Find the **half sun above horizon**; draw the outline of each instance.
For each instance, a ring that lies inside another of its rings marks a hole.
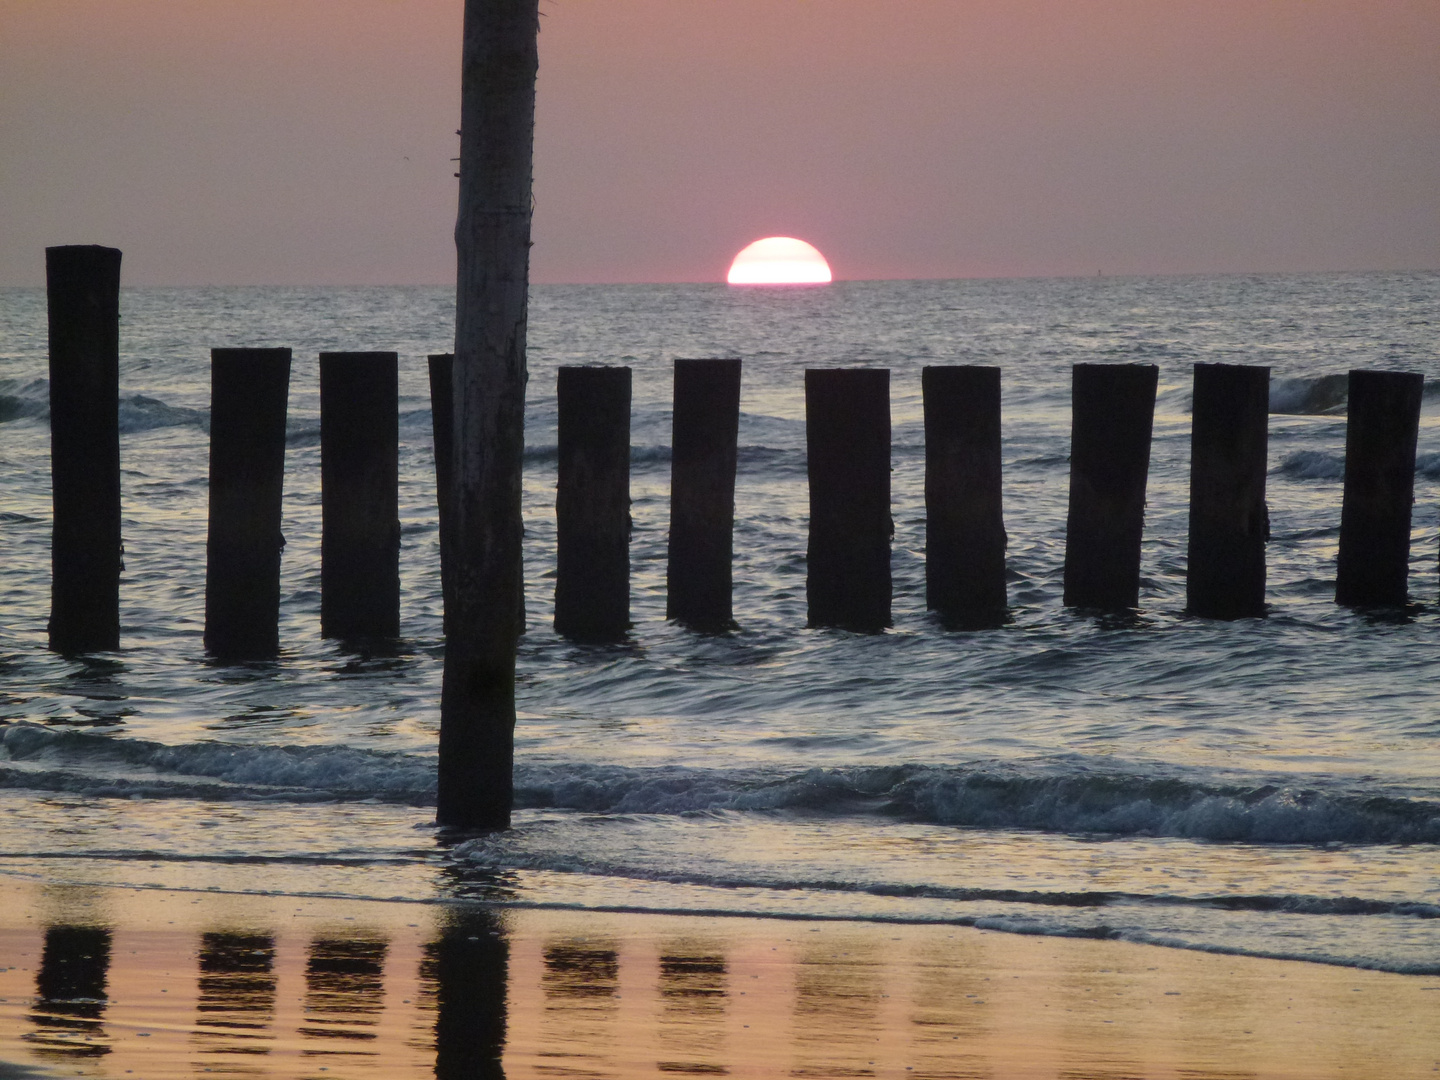
[[[797,238],[776,236],[755,241],[740,251],[733,261],[728,273],[727,282],[733,285],[819,284],[832,282],[832,273],[823,255],[811,244]]]

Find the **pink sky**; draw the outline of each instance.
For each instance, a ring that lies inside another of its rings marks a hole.
[[[1440,4],[1433,0],[542,0],[533,272],[539,282],[721,281],[736,250],[767,233],[798,236],[819,246],[840,278],[1440,268]],[[438,283],[451,281],[461,0],[0,0],[0,284],[39,284],[46,244],[94,242],[122,247],[129,284]]]

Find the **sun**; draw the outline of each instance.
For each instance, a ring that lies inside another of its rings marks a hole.
[[[739,252],[733,261],[726,280],[732,285],[821,284],[832,282],[831,270],[823,255],[811,244],[797,238],[776,236],[755,241]]]

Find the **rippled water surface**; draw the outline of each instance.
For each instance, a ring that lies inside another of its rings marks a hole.
[[[123,649],[75,661],[48,654],[49,473],[44,293],[0,290],[0,794],[11,827],[0,842],[0,869],[68,879],[426,899],[459,893],[520,903],[966,922],[1032,932],[1081,933],[1415,971],[1440,972],[1439,414],[1428,394],[1421,426],[1408,611],[1357,614],[1332,603],[1345,437],[1343,372],[1361,366],[1440,373],[1440,274],[832,284],[814,289],[735,289],[710,285],[541,287],[533,294],[526,469],[527,632],[522,645],[517,828],[506,836],[443,846],[429,828],[442,647],[426,353],[449,349],[452,295],[445,289],[142,289],[122,295]],[[282,344],[296,350],[289,411],[280,661],[232,668],[202,654],[209,347]],[[402,642],[392,655],[355,655],[319,638],[319,449],[317,352],[334,349],[401,353]],[[804,367],[868,363],[892,370],[895,629],[870,636],[805,628]],[[947,633],[924,611],[922,365],[992,363],[1003,368],[1005,497],[1012,621],[994,631]],[[622,647],[579,647],[552,634],[556,367],[597,361],[632,367],[632,637]],[[1191,363],[1251,362],[1271,366],[1269,617],[1222,624],[1183,615]],[[1131,619],[1097,619],[1061,607],[1071,363],[1112,360],[1160,365],[1142,572],[1142,609]],[[737,633],[703,637],[664,622],[672,359],[720,355],[744,358],[735,563]]]

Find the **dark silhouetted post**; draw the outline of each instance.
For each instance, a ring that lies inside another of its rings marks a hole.
[[[1220,619],[1260,617],[1265,613],[1265,546],[1269,530],[1266,491],[1269,381],[1268,367],[1199,363],[1194,364],[1189,532],[1187,568],[1187,611],[1198,616]]]
[[[432,425],[435,465],[444,631],[448,635],[450,631],[450,611],[453,605],[448,564],[453,557],[450,550],[453,542],[445,533],[453,519],[453,463],[453,353],[428,355],[428,370],[431,399]]]
[[[532,199],[532,163],[539,0],[465,0],[463,33],[459,213],[456,226],[457,290],[453,406],[451,590],[441,707],[436,821],[443,825],[473,828],[507,828],[512,808],[515,655],[523,616],[521,485],[523,455],[528,275]]]
[[[875,632],[891,625],[891,589],[890,546],[893,527],[890,509],[890,442],[889,369],[812,369],[805,371],[807,455],[810,505],[807,590],[809,624]]]
[[[46,248],[49,337],[49,380],[53,505],[52,548],[52,603],[49,630],[49,648],[66,654],[119,648],[119,583],[122,561],[118,408],[118,374],[120,250],[97,246],[66,246]]]
[[[732,626],[732,555],[741,363],[739,359],[676,359],[674,370],[674,385],[667,616],[702,630],[722,630]]]
[[[1005,551],[1006,545],[1001,492],[1001,384],[999,367],[961,366],[927,366],[922,372],[926,453],[925,477],[927,605],[947,623],[962,627],[996,625],[1006,615]]]
[[[582,641],[603,642],[621,639],[629,629],[629,479],[631,370],[623,367],[560,367],[558,377],[557,577],[554,620],[556,632]]]
[[[241,660],[269,658],[278,655],[282,503],[287,402],[292,350],[276,349],[213,349],[206,594],[205,649],[219,658]]]
[[[320,353],[322,514],[321,591],[321,627],[323,636],[355,641],[393,639],[399,636],[398,405],[398,359],[394,352]]]
[[[1115,610],[1138,606],[1140,559],[1147,478],[1158,370],[1154,365],[1108,364],[1076,364],[1073,369],[1071,466],[1063,602],[1068,606]]]
[[[1417,437],[1424,377],[1416,373],[1352,370],[1349,375],[1345,478],[1337,570],[1336,603],[1357,607],[1400,606],[1408,602],[1407,583]]]

